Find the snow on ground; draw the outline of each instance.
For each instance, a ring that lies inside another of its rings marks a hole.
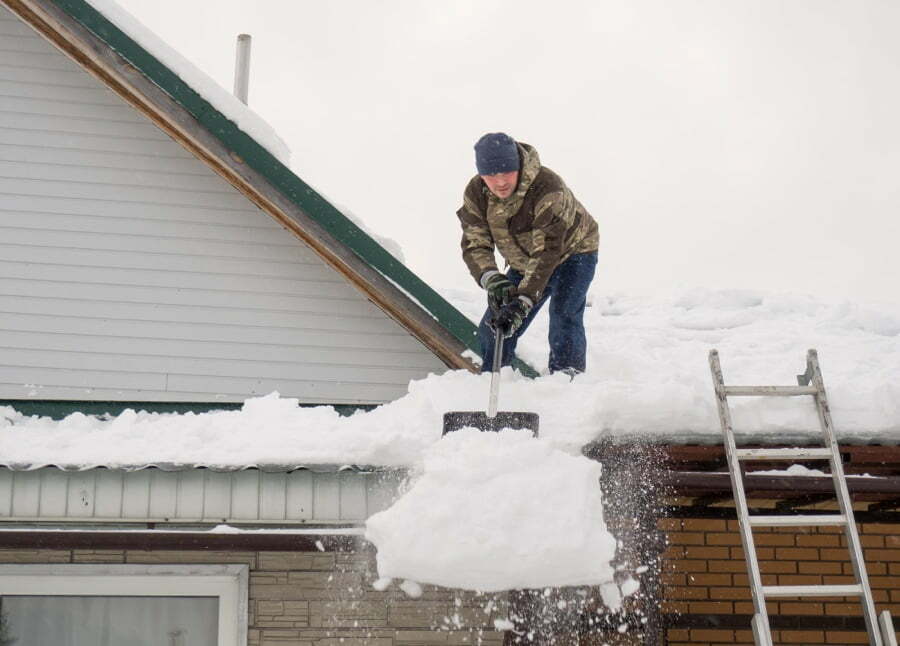
[[[473,429],[464,429],[449,435],[426,450],[422,470],[409,491],[390,508],[368,519],[366,538],[376,545],[379,576],[487,592],[511,589],[610,583],[614,573],[610,564],[617,542],[605,527],[599,484],[600,463],[559,451],[548,440],[533,439],[529,431],[505,431],[485,434]]]
[[[837,433],[846,442],[900,442],[900,312],[884,307],[865,307],[849,303],[827,304],[807,297],[728,290],[716,291],[692,290],[660,297],[595,295],[586,315],[589,339],[588,372],[570,383],[565,375],[548,375],[532,381],[505,368],[500,391],[500,409],[534,411],[540,414],[541,436],[554,447],[576,455],[584,444],[604,437],[719,442],[720,433],[707,360],[708,349],[718,347],[727,384],[792,384],[805,367],[806,348],[818,348]],[[162,463],[232,467],[263,465],[355,464],[397,466],[417,465],[424,451],[440,438],[443,412],[486,408],[490,376],[453,371],[411,382],[407,396],[371,411],[341,418],[331,407],[298,408],[295,400],[273,395],[247,400],[242,410],[180,415],[127,411],[112,420],[74,414],[61,421],[26,416],[0,406],[0,464],[128,467]],[[753,440],[776,442],[819,429],[810,398],[733,399],[735,430],[753,434]],[[520,353],[537,367],[546,366],[546,316],[540,316],[523,341]],[[451,301],[472,317],[481,309],[482,292],[450,292]]]
[[[289,166],[290,150],[286,144],[262,118],[170,46],[133,16],[121,7],[113,0],[87,0],[92,7],[173,72],[227,118],[232,121],[243,131],[254,139],[285,165]]]

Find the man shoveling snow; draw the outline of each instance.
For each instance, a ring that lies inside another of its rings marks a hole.
[[[593,278],[597,261],[598,225],[558,175],[542,165],[537,152],[531,145],[517,142],[504,133],[488,133],[475,144],[477,174],[465,188],[463,205],[457,213],[462,226],[462,255],[473,277],[488,293],[489,306],[479,326],[484,371],[490,370],[494,347],[492,326],[503,329],[508,337],[502,351],[502,366],[510,365],[519,336],[525,331],[545,302],[550,301],[549,372],[565,371],[572,376],[586,369],[586,338],[583,321],[587,290]],[[510,267],[505,275],[498,270],[494,254],[495,246]]]

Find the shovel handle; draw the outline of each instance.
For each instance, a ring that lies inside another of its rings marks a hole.
[[[497,414],[499,390],[500,374],[504,336],[498,327],[495,331],[495,338],[489,399],[487,413],[487,418],[494,418]]]

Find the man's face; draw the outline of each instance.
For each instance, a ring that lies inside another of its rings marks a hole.
[[[516,187],[518,179],[518,171],[511,171],[513,172],[500,173],[492,175],[482,175],[480,176],[493,194],[499,198],[504,199],[510,196],[514,191]]]

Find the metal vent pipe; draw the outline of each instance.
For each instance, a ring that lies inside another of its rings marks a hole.
[[[251,36],[248,34],[239,34],[237,40],[236,57],[233,94],[244,104],[248,104],[249,74],[251,47]]]

